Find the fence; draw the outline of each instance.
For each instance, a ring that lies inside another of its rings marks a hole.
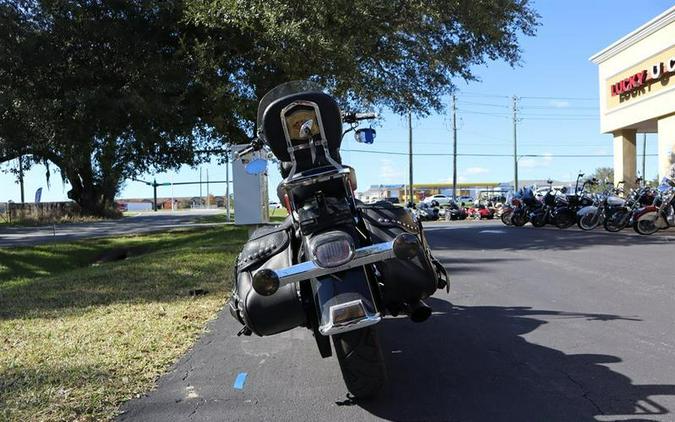
[[[5,221],[12,222],[49,223],[76,218],[80,216],[80,208],[75,202],[49,202],[37,204],[31,203],[9,203],[0,204],[0,214]]]

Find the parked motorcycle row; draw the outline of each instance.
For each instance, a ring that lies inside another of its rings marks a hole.
[[[458,204],[454,201],[450,201],[446,204],[441,205],[435,200],[430,202],[422,202],[417,205],[411,206],[416,217],[421,221],[431,221],[444,220],[448,221],[463,220],[471,220],[492,219],[500,217],[501,208],[503,204],[499,202],[487,201],[480,201],[471,206],[467,206],[463,203]]]
[[[532,188],[524,188],[511,198],[508,205],[502,208],[501,220],[506,225],[523,226],[529,222],[536,227],[542,227],[548,224],[563,229],[576,225],[584,231],[592,230],[602,225],[607,231],[617,232],[631,226],[639,234],[650,235],[675,225],[675,180],[667,177],[663,179],[658,187],[654,188],[643,184],[641,178],[636,181],[637,187],[625,193],[621,186],[613,186],[605,181],[603,188],[598,193],[596,188],[601,184],[597,179],[589,179],[580,184],[584,174],[578,174],[574,193],[569,194],[565,188],[558,190],[551,188],[541,197],[537,197]]]

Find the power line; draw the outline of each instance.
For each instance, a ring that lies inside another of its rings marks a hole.
[[[529,120],[596,120],[600,117],[588,114],[575,114],[553,113],[535,113],[533,114],[520,114],[518,119]],[[508,118],[512,117],[509,113],[489,112],[485,112],[474,110],[459,109],[458,107],[457,112],[468,114],[474,114],[502,118]]]
[[[599,99],[598,98],[586,97],[559,97],[537,96],[522,96],[518,98],[524,99],[547,100],[560,100],[583,101],[599,101]]]
[[[494,117],[507,117],[510,115],[507,113],[487,112],[484,112],[472,110],[468,110],[457,108],[457,111],[459,111],[462,113],[472,114],[487,115]]]
[[[598,119],[599,118],[581,117],[571,117],[567,118],[563,117],[522,117],[521,120],[552,120],[556,121],[560,120],[565,121],[563,120],[582,121],[597,121]]]
[[[520,158],[610,158],[614,155],[608,154],[523,154],[518,156]],[[408,153],[387,151],[368,150],[350,149],[343,149],[344,152],[351,152],[375,154],[404,156],[408,156]],[[500,154],[470,153],[458,153],[457,156],[476,157],[513,157],[513,154]],[[413,153],[413,156],[453,156],[449,153]],[[658,156],[658,154],[647,154],[647,156]]]
[[[508,109],[510,108],[506,105],[500,104],[494,104],[478,102],[467,101],[463,100],[459,100],[458,103],[461,104],[473,105],[482,106],[492,107]]]
[[[582,110],[580,109],[589,110],[599,110],[599,107],[593,106],[592,107],[584,106],[578,107],[580,106],[568,106],[562,107],[551,105],[549,106],[531,106],[519,107],[523,110],[534,109],[544,109],[549,110],[551,109],[564,110],[568,109],[573,110]]]
[[[555,96],[518,96],[519,99],[546,100],[557,100],[580,101],[599,101],[598,97],[567,97],[563,96],[559,97]],[[510,99],[513,97],[508,95],[490,94],[467,91],[458,90],[458,95],[463,96],[474,97],[497,98]]]
[[[559,147],[572,147],[576,148],[583,147],[603,147],[612,145],[608,142],[605,142],[592,144],[592,143],[577,144],[547,143],[537,143],[519,142],[519,145],[527,146],[542,147],[554,146]],[[490,142],[479,142],[471,141],[465,142],[465,146],[471,147],[472,146],[509,146],[512,141],[510,140],[504,140],[500,143]],[[416,141],[415,145],[449,145],[450,142],[417,141]],[[403,141],[387,141],[386,144],[396,144],[400,145],[404,144],[407,145],[407,142]],[[464,138],[470,139],[471,135]]]
[[[496,98],[500,98],[509,99],[512,97],[505,95],[500,95],[490,94],[471,92],[460,91],[457,93],[463,96],[476,97]]]

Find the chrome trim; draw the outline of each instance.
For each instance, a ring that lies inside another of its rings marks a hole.
[[[361,299],[348,302],[337,304],[330,307],[330,319],[328,323],[320,326],[318,329],[321,334],[325,336],[329,336],[346,332],[352,331],[376,324],[381,321],[381,315],[378,313],[372,314],[368,313],[366,307]],[[363,317],[341,323],[335,323],[333,319],[333,309],[347,307],[349,306],[360,306],[363,311],[364,315]]]
[[[324,149],[325,156],[331,165],[338,169],[344,168],[330,155],[327,139],[325,132],[319,107],[315,102],[303,100],[296,100],[289,104],[281,110],[280,117],[287,145],[287,150],[291,158],[292,166],[290,173],[288,177],[292,177],[295,173],[297,166],[297,162],[295,158],[295,150],[304,149],[308,147],[303,145],[300,149],[298,145],[293,145],[290,135],[286,119],[286,114],[295,107],[300,106],[304,106],[311,107],[314,111],[317,118],[317,123],[319,127],[321,139],[318,143],[311,139],[308,145],[311,150],[312,160],[314,163],[316,155],[316,144],[321,145]]]
[[[275,272],[279,279],[279,287],[296,282],[318,277],[347,270],[353,268],[389,259],[396,258],[393,249],[394,241],[378,243],[373,245],[363,247],[355,250],[353,259],[347,263],[337,267],[327,268],[323,268],[312,261],[307,261],[284,268],[271,270]]]

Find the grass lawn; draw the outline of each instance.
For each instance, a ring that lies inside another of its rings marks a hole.
[[[208,215],[200,216],[196,221],[203,223],[227,223],[227,216],[225,212],[220,212],[222,213],[217,213]],[[288,215],[287,210],[282,208],[280,209],[270,209],[270,223],[279,223],[285,220]],[[230,217],[230,221],[234,223],[234,213],[231,213]]]
[[[234,260],[247,235],[244,229],[228,226],[217,226],[204,229],[185,230],[151,235],[108,238],[22,248],[0,248],[0,420],[22,421],[43,420],[108,420],[116,415],[119,404],[151,389],[156,379],[191,346],[208,321],[223,307],[231,287]],[[106,261],[123,253],[129,254],[125,260],[99,262],[104,254]]]

